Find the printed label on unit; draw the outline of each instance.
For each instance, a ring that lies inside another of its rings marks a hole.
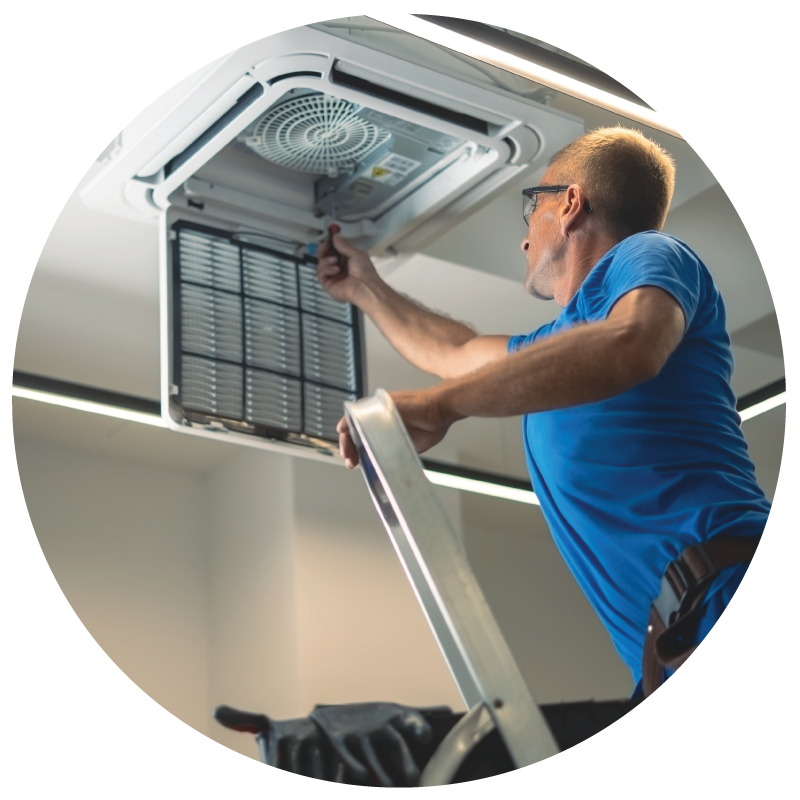
[[[395,153],[390,153],[362,173],[361,177],[365,177],[374,182],[391,186],[396,185],[411,174],[416,168],[420,166],[421,162]]]

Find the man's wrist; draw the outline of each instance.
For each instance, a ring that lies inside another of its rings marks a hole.
[[[442,382],[430,389],[431,395],[431,404],[435,410],[435,414],[442,427],[449,427],[454,423],[466,418],[466,414],[461,413],[457,407],[458,387],[458,379],[450,379]]]
[[[351,303],[356,306],[364,313],[370,316],[383,304],[387,303],[386,294],[387,285],[377,274],[373,277],[360,280]]]

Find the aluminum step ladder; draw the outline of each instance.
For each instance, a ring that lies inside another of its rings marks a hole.
[[[560,752],[538,706],[531,695],[471,569],[462,546],[434,490],[424,474],[422,465],[392,400],[386,391],[378,389],[374,396],[343,404],[350,431],[358,451],[363,473],[372,498],[446,660],[468,712],[446,738],[424,770],[419,785],[448,784],[469,753],[492,729],[497,728],[517,768],[532,764]]]

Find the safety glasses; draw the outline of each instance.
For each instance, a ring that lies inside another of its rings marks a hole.
[[[529,219],[536,207],[538,195],[542,193],[556,193],[566,191],[570,185],[550,185],[546,186],[540,186],[522,190],[523,200],[523,218],[526,226],[528,227]]]

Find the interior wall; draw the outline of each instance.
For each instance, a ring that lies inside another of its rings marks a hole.
[[[463,710],[461,699],[399,561],[371,501],[361,474],[303,459],[294,459],[297,567],[298,628],[300,639],[302,702],[305,714],[317,703],[339,703],[384,700],[419,706],[444,705]],[[456,493],[442,498],[455,527],[459,528]]]
[[[296,555],[294,538],[295,522],[293,503],[293,459],[273,452],[239,448],[238,455],[209,473],[206,479],[209,527],[209,575],[207,612],[209,623],[209,702],[207,714],[220,703],[282,719],[302,716],[296,600]],[[253,758],[258,754],[251,736],[234,732],[214,723],[212,738]]]
[[[22,314],[15,356],[15,369],[87,385],[150,398],[159,398],[158,354],[159,350],[158,296],[148,298],[73,279],[36,268]]]
[[[48,563],[74,611],[109,657],[147,694],[180,719],[205,734],[210,732],[208,669],[205,481],[202,476],[17,436],[16,449],[21,482],[31,520]],[[52,655],[57,670],[58,653]]]
[[[630,671],[617,654],[602,623],[571,574],[553,541],[539,507],[464,492],[461,497],[465,549],[472,568],[532,694],[538,703],[570,701],[619,699],[629,696],[633,689]]]

